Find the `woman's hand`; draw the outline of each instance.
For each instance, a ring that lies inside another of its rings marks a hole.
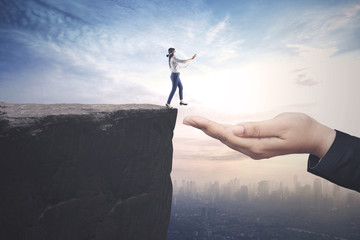
[[[254,159],[262,159],[282,155],[296,153],[310,153],[321,158],[326,154],[334,140],[336,134],[334,130],[321,124],[307,115],[302,113],[282,113],[273,119],[259,122],[248,122],[235,125],[226,125],[217,123],[202,117],[190,116],[185,118],[183,122],[185,124],[200,129],[209,136],[219,140],[231,148],[245,154]]]
[[[192,58],[185,60],[184,59],[184,63],[186,63],[196,58],[197,54],[194,54],[192,57]]]

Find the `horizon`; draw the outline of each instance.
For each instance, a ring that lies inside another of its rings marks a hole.
[[[193,180],[218,178],[225,180],[238,176],[248,180],[265,178],[277,180],[288,179],[295,174],[304,179],[314,179],[313,175],[306,172],[307,155],[292,155],[273,158],[269,160],[255,161],[226,147],[195,129],[182,125],[182,119],[188,115],[200,115],[220,122],[231,123],[269,119],[284,111],[305,112],[326,125],[360,137],[360,129],[356,123],[360,121],[360,114],[357,110],[360,68],[360,0],[330,1],[312,0],[300,1],[215,1],[211,0],[183,1],[109,1],[105,2],[73,0],[58,1],[50,0],[9,1],[0,0],[0,101],[12,103],[84,103],[111,104],[146,103],[164,106],[171,87],[166,55],[168,47],[175,47],[179,58],[188,58],[197,53],[197,58],[181,71],[185,100],[189,102],[188,107],[178,107],[178,94],[175,93],[172,104],[178,108],[178,116],[173,138],[174,150],[172,178]]]

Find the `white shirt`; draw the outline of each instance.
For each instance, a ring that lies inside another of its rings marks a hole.
[[[178,63],[185,63],[185,60],[182,60],[175,57],[177,56],[173,56],[170,61],[170,68],[172,72],[177,73],[179,72],[180,67]]]

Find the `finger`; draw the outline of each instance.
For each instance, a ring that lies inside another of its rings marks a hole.
[[[283,126],[282,125],[277,119],[271,119],[273,120],[269,120],[258,122],[250,122],[242,123],[238,124],[234,127],[233,132],[236,136],[242,137],[259,138],[274,137],[278,137]]]
[[[284,141],[276,137],[253,138],[251,137],[238,137],[233,134],[234,130],[234,126],[228,125],[223,125],[212,121],[202,117],[189,116],[191,117],[186,117],[183,121],[184,124],[200,129],[205,133],[210,136],[219,140],[225,144],[229,147],[235,150],[243,153],[249,156],[254,159],[259,159],[268,158],[274,156],[286,154],[284,151],[283,146]]]
[[[225,130],[225,126],[205,118],[197,116],[189,116],[185,118],[184,117],[183,124],[191,126],[197,128],[201,130],[206,134],[221,141],[224,139]]]

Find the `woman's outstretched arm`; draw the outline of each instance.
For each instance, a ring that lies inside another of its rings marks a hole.
[[[197,55],[198,54],[194,54],[192,57],[192,58],[185,60],[184,61],[185,63],[195,59]]]

